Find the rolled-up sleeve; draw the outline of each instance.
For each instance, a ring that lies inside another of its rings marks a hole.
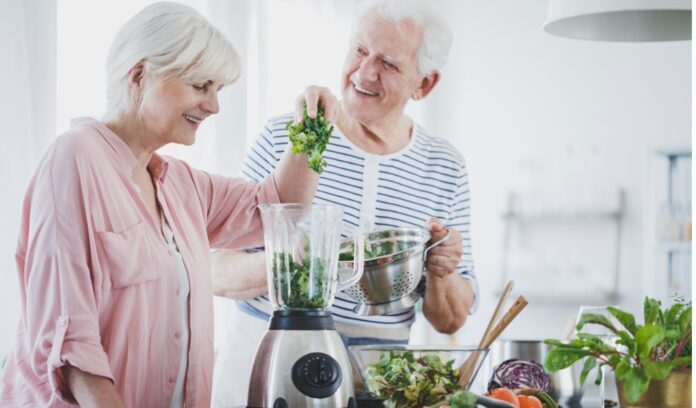
[[[52,147],[33,180],[33,188],[28,192],[24,205],[24,216],[17,255],[20,277],[25,293],[25,328],[28,359],[37,378],[50,384],[54,393],[63,401],[73,401],[59,369],[68,364],[85,372],[113,380],[108,358],[101,343],[99,324],[99,286],[101,282],[98,268],[93,268],[94,238],[90,228],[88,185],[91,181],[84,178],[89,162],[82,159],[69,143],[58,143]]]

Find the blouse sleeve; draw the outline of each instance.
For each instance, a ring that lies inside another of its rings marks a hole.
[[[101,344],[99,325],[99,289],[102,277],[91,267],[94,243],[89,214],[89,199],[88,194],[90,165],[80,152],[80,147],[69,138],[59,138],[43,159],[31,183],[25,199],[18,251],[16,255],[23,295],[25,341],[32,369],[38,378],[48,382],[56,395],[64,401],[73,401],[59,369],[68,364],[85,372],[113,380],[108,358]]]
[[[190,169],[199,198],[206,213],[207,234],[212,248],[247,248],[261,245],[263,238],[263,230],[258,205],[278,203],[279,199],[273,175],[269,174],[261,182],[247,181],[241,178],[232,178],[211,174],[195,169]]]

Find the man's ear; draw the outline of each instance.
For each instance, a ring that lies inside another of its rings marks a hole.
[[[137,101],[141,100],[143,87],[144,77],[144,61],[140,61],[128,72],[127,77],[128,84],[128,88],[133,98]]]
[[[434,88],[440,79],[440,75],[439,71],[435,70],[429,74],[421,79],[419,86],[415,90],[412,95],[412,100],[417,100],[424,99]]]

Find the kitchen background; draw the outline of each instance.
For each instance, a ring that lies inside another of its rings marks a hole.
[[[477,342],[506,279],[514,279],[531,304],[504,334],[507,338],[559,337],[568,319],[582,305],[619,304],[636,312],[645,294],[668,300],[673,291],[691,298],[691,126],[692,104],[691,41],[644,43],[589,42],[551,36],[541,29],[547,14],[547,0],[437,0],[454,29],[454,44],[440,84],[426,101],[410,104],[409,113],[433,133],[452,142],[467,158],[472,194],[472,232],[476,269],[481,289],[479,310],[455,336],[437,335],[421,318],[414,329],[412,342]],[[104,63],[109,44],[120,24],[151,1],[29,0],[3,0],[0,4],[0,119],[3,126],[0,162],[3,197],[0,208],[0,355],[11,348],[20,310],[14,255],[23,194],[38,161],[53,137],[68,128],[71,116],[100,116],[104,102]],[[242,79],[221,95],[222,113],[204,124],[193,147],[164,149],[202,169],[236,176],[246,148],[268,117],[290,111],[295,98],[307,84],[328,85],[338,95],[341,67],[348,43],[350,17],[355,11],[355,1],[301,0],[182,0],[199,10],[227,34],[246,62]],[[231,302],[216,298],[216,345],[222,341]]]

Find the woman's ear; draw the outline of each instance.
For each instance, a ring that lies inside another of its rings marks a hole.
[[[129,71],[127,76],[128,84],[128,88],[131,94],[135,101],[140,101],[142,97],[143,92],[144,72],[144,61],[140,61]]]
[[[413,100],[419,100],[425,98],[432,90],[439,81],[440,77],[440,72],[435,70],[426,76],[422,78],[418,88],[413,92],[412,97]]]

